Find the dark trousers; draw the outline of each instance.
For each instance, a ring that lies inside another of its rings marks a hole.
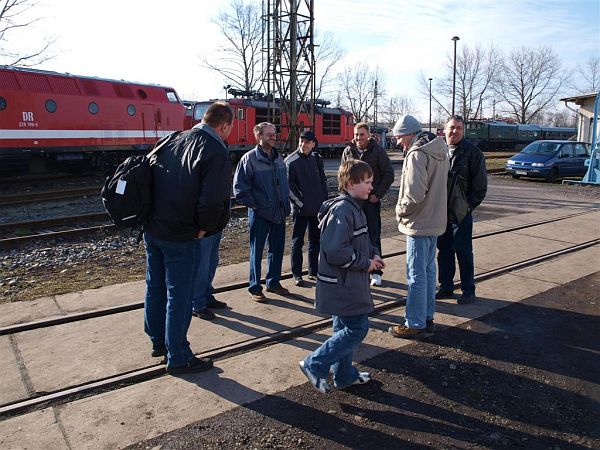
[[[381,244],[381,217],[380,213],[381,209],[381,204],[379,201],[376,203],[372,203],[367,200],[363,204],[363,210],[366,216],[368,229],[371,245],[376,246],[381,256],[382,251]],[[384,273],[380,270],[376,270],[371,273],[381,275]]]
[[[318,259],[320,247],[320,232],[318,226],[318,220],[316,216],[307,216],[293,215],[292,243],[291,248],[291,269],[294,276],[302,276],[304,236],[308,226],[308,273],[316,276],[318,272]]]
[[[475,294],[474,269],[474,263],[472,241],[473,219],[472,214],[467,214],[463,220],[459,225],[448,224],[445,233],[438,237],[437,243],[438,253],[437,257],[438,265],[438,278],[440,285],[440,290],[444,290],[453,291],[453,281],[455,273],[455,254],[459,266],[462,294]]]

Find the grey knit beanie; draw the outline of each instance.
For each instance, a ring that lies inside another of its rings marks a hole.
[[[415,134],[423,130],[420,123],[417,119],[410,115],[405,115],[400,117],[393,128],[393,136],[401,136],[411,134]]]

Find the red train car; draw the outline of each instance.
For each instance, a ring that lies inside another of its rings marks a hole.
[[[42,173],[50,170],[112,168],[130,154],[146,153],[159,138],[171,132],[190,128],[201,120],[205,111],[213,101],[199,102],[182,102],[173,88],[150,84],[141,84],[124,81],[72,75],[40,70],[0,66],[0,177],[31,173]],[[255,124],[270,119],[278,127],[279,140],[285,142],[287,135],[285,129],[280,127],[281,117],[277,99],[269,104],[261,95],[254,98],[233,98],[228,100],[235,113],[233,130],[229,139],[232,161],[238,161],[241,155],[256,144],[252,131]],[[337,156],[353,136],[353,118],[350,112],[321,105],[316,108],[314,130],[319,142],[319,151],[326,156]],[[310,121],[306,114],[301,114],[297,121],[301,129],[308,129]]]
[[[288,136],[286,128],[280,126],[281,120],[280,108],[277,100],[269,103],[262,99],[240,98],[233,98],[227,100],[234,111],[234,127],[228,139],[229,150],[234,161],[238,160],[247,151],[257,145],[252,131],[255,124],[265,121],[271,121],[276,125],[280,144],[286,141]],[[351,113],[342,109],[323,106],[317,106],[315,112],[315,122],[313,130],[319,142],[318,149],[325,156],[340,156],[342,150],[353,137],[354,120]],[[186,127],[190,127],[199,122],[207,108],[215,100],[196,102],[185,102],[188,108],[188,113]],[[309,129],[310,119],[307,114],[303,113],[298,116],[298,124],[301,129]]]
[[[145,152],[153,146],[157,139],[173,131],[183,129],[187,110],[173,88],[161,86],[98,78],[77,76],[46,71],[0,66],[0,175],[12,175],[31,172],[42,172],[52,165],[83,167],[97,167],[113,160],[118,162],[130,153]]]

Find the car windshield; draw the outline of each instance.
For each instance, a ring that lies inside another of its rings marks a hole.
[[[534,142],[525,147],[521,152],[527,154],[536,154],[551,155],[557,152],[562,143],[554,142],[541,142],[537,141],[539,142]]]

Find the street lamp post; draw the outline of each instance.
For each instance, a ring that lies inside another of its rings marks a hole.
[[[432,79],[430,76],[429,81],[429,132],[431,132],[432,126]]]
[[[460,38],[458,36],[454,36],[451,40],[455,41],[454,42],[454,48],[453,69],[453,78],[452,99],[452,114],[454,117],[455,113],[455,95],[456,73],[456,54],[457,42]]]
[[[226,85],[222,87],[225,91],[225,100],[229,99],[228,98],[228,89],[231,88],[231,85]]]

